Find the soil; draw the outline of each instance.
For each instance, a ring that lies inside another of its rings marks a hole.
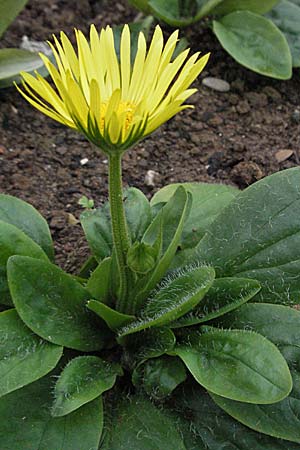
[[[208,66],[195,84],[200,91],[191,98],[196,109],[184,111],[124,156],[124,184],[138,187],[150,196],[163,185],[174,182],[195,181],[232,184],[242,189],[268,174],[300,164],[300,80],[298,70],[290,81],[278,81],[258,75],[240,66],[222,49],[209,28],[197,24],[186,30],[193,51],[212,52]],[[26,200],[35,206],[49,222],[56,249],[57,263],[69,271],[74,271],[87,255],[88,250],[78,221],[81,210],[77,200],[84,195],[95,200],[96,207],[105,201],[107,194],[107,159],[80,135],[42,115],[23,100],[14,88],[0,90],[0,190]],[[0,47],[19,46],[23,35],[27,35],[30,39],[43,40],[51,39],[51,34],[63,30],[71,37],[75,26],[86,32],[92,22],[100,27],[134,21],[138,12],[130,7],[125,0],[114,2],[107,0],[29,0],[27,6],[2,38]],[[223,79],[230,83],[230,92],[217,92],[202,85],[201,80],[207,76]],[[149,170],[154,171],[153,186],[149,186],[146,175]]]

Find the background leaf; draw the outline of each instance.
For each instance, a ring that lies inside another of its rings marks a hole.
[[[48,225],[46,221],[38,211],[34,207],[20,199],[6,194],[0,194],[0,220],[16,226],[40,246],[52,261],[54,258],[54,253],[53,244]]]
[[[85,305],[90,296],[88,292],[71,276],[65,273],[57,266],[28,257],[11,257],[8,266],[8,277],[11,294],[18,313],[27,326],[40,336],[51,342],[81,351],[91,351],[101,349],[110,334],[107,325],[86,309]]]
[[[36,69],[43,76],[47,75],[48,73],[46,69],[42,60],[38,54],[27,50],[15,48],[4,48],[0,50],[0,88],[7,87],[13,85],[13,82],[19,83],[21,80],[19,73],[22,71],[28,72],[33,74]],[[1,21],[1,15],[0,18]]]
[[[0,377],[1,381],[0,388],[0,396],[1,396],[20,388],[44,376],[55,367],[62,355],[63,348],[45,341],[33,334],[31,330],[25,326],[14,309],[0,313]]]
[[[289,45],[291,51],[292,57],[292,61],[293,67],[300,67],[300,1],[298,6],[290,1],[282,0],[279,4],[270,11],[267,17],[280,29],[285,36]]]
[[[1,450],[86,450],[97,449],[102,432],[103,418],[102,401],[101,397],[85,405],[70,415],[59,418],[52,418],[50,412],[52,401],[52,390],[55,379],[55,372],[31,384],[0,399],[0,434]]]
[[[269,11],[277,4],[279,0],[224,0],[212,11],[213,14],[222,15],[228,14],[235,11],[239,11],[246,10],[255,13],[259,14],[263,14]]]
[[[23,9],[27,2],[27,0],[0,0],[0,38],[2,35],[15,18],[21,11]]]
[[[213,30],[224,49],[240,64],[260,74],[271,77],[284,80],[292,77],[292,59],[290,49],[285,37],[277,27],[267,18],[248,11],[236,11],[213,22]]]
[[[152,208],[162,202],[167,202],[172,196],[179,186],[183,186],[192,196],[192,203],[190,212],[184,225],[180,245],[182,249],[194,247],[209,229],[210,225],[225,206],[227,206],[239,192],[236,188],[230,186],[204,183],[185,183],[181,184],[177,183],[168,185],[159,190],[150,201]]]
[[[7,262],[9,258],[14,255],[24,255],[39,259],[40,260],[48,260],[47,256],[38,244],[37,244],[17,227],[1,220],[0,221],[0,304],[12,305],[10,294],[7,281]]]

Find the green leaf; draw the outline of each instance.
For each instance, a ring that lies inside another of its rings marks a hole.
[[[117,396],[122,399],[113,405],[112,415],[107,438],[104,444],[99,447],[102,450],[186,450],[181,435],[176,427],[176,422],[169,417],[163,410],[157,408],[147,399],[137,394],[136,396],[130,397],[130,401],[122,396]]]
[[[148,300],[138,320],[127,325],[119,331],[119,336],[124,336],[155,326],[161,326],[169,323],[184,315],[199,303],[210,288],[213,282],[215,273],[213,268],[209,267],[202,267],[192,266],[180,270],[174,273],[164,280],[161,285]]]
[[[148,3],[151,9],[151,13],[171,26],[180,27],[184,27],[197,21],[208,14],[215,6],[219,4],[222,0],[158,0],[149,0]]]
[[[122,327],[135,320],[137,318],[134,316],[125,314],[115,310],[104,304],[95,300],[91,300],[87,302],[87,307],[105,321],[109,328],[113,330]]]
[[[189,332],[187,341],[174,349],[174,353],[182,359],[196,380],[207,389],[216,394],[232,399],[249,403],[269,404],[279,401],[286,397],[292,389],[292,378],[285,360],[275,345],[262,336],[254,332],[238,330],[222,330],[209,328],[207,332],[203,326],[204,335],[197,332]]]
[[[223,315],[239,307],[257,294],[260,289],[260,284],[254,280],[241,278],[220,278],[214,280],[213,284],[199,305],[187,314],[179,319],[170,326],[173,328],[177,328],[189,326],[205,322]]]
[[[7,282],[7,272],[6,267],[9,257],[15,255],[24,255],[33,257],[42,260],[48,260],[46,255],[39,245],[38,246],[35,242],[19,229],[13,225],[0,220],[0,304],[10,305],[12,304]]]
[[[109,302],[110,298],[109,294],[110,292],[111,270],[111,262],[112,258],[109,257],[102,260],[97,267],[90,276],[86,285],[86,289],[88,290],[92,297],[100,301],[105,304]]]
[[[130,269],[135,272],[139,274],[145,274],[152,270],[155,264],[156,260],[156,250],[153,246],[146,244],[142,242],[135,242],[129,249],[127,255],[127,264]]]
[[[8,278],[11,294],[18,313],[27,326],[38,335],[53,343],[82,351],[89,351],[100,350],[109,336],[109,331],[104,323],[86,309],[85,305],[90,296],[88,292],[71,276],[65,273],[58,267],[50,263],[28,257],[14,256],[8,261]]]
[[[269,11],[277,4],[279,0],[223,0],[212,12],[217,15],[225,15],[231,13],[235,11],[241,11],[246,10],[258,14],[264,14]]]
[[[80,217],[82,227],[93,255],[100,261],[105,258],[111,255],[112,250],[113,240],[111,230],[111,226],[109,210],[109,205],[107,202],[103,207],[92,210],[87,210],[82,213]]]
[[[273,405],[249,405],[244,403],[229,401],[222,399],[217,396],[213,396],[214,401],[222,408],[235,418],[251,428],[266,434],[300,443],[300,401],[299,390],[300,360],[300,312],[291,308],[279,305],[261,304],[249,304],[243,306],[230,314],[224,316],[219,323],[222,326],[231,326],[244,329],[245,328],[259,332],[278,346],[285,357],[290,368],[294,381],[294,387],[292,393],[285,399]]]
[[[157,192],[152,198],[150,203],[153,207],[159,203],[168,201],[179,186],[183,186],[192,196],[192,203],[190,212],[183,229],[180,245],[182,249],[194,247],[209,229],[211,224],[223,208],[228,205],[239,192],[239,191],[231,186],[202,183],[187,183],[179,184],[177,183],[166,186]]]
[[[2,35],[8,27],[25,6],[27,2],[27,0],[1,0],[0,3],[0,38]]]
[[[267,18],[248,11],[238,11],[225,16],[218,21],[213,21],[213,30],[224,49],[240,64],[260,74],[278,79],[290,79],[292,75],[292,59],[290,49],[285,37],[277,27]]]
[[[177,393],[176,398],[177,408],[177,415],[185,419],[182,423],[181,429],[184,434],[185,445],[188,450],[292,450],[299,450],[299,446],[290,442],[273,438],[252,430],[233,419],[219,408],[211,399],[209,395],[198,385],[185,385]]]
[[[144,234],[143,242],[154,247],[159,243],[162,255],[154,270],[141,279],[137,284],[133,294],[136,310],[140,309],[145,299],[163,277],[170,265],[180,242],[181,236],[185,221],[189,214],[191,203],[191,197],[182,186],[179,186],[173,196],[159,212]]]
[[[21,80],[19,73],[23,71],[33,74],[35,70],[38,70],[41,75],[45,75],[48,73],[44,67],[44,63],[38,54],[27,50],[15,48],[4,48],[0,50],[0,88],[11,86],[14,82],[19,83]]]
[[[122,369],[118,364],[107,362],[96,356],[80,356],[71,360],[63,370],[56,383],[54,391],[55,400],[52,409],[52,417],[60,417],[69,414],[83,405],[93,400],[98,397],[104,392],[112,388],[116,381],[117,375],[122,375]]]
[[[285,36],[289,45],[292,56],[292,63],[293,67],[300,67],[300,7],[295,4],[290,1],[282,0],[278,5],[271,10],[267,17],[276,25]]]
[[[185,367],[181,361],[177,358],[166,356],[154,359],[150,359],[140,365],[134,370],[132,378],[133,384],[137,387],[142,386],[146,393],[154,399],[160,400],[170,395],[178,385],[185,381],[186,375]]]
[[[11,309],[0,313],[0,377],[1,381],[0,388],[0,396],[1,396],[20,388],[44,376],[55,367],[62,355],[63,348],[49,343],[34,335],[23,323],[18,316],[15,310]]]
[[[17,227],[22,231],[40,246],[52,261],[54,258],[54,252],[52,240],[47,222],[35,208],[29,204],[15,197],[4,194],[0,194],[0,220],[1,220]]]
[[[151,221],[151,211],[150,204],[146,196],[139,189],[131,187],[125,190],[124,195],[124,203],[126,219],[132,242],[139,240],[141,240],[145,232]]]
[[[53,401],[52,394],[53,385],[55,381],[53,373],[35,382],[0,399],[0,434],[1,450],[89,450],[98,448],[102,431],[103,421],[102,399],[100,397],[67,416],[56,418],[51,418],[50,409]]]
[[[300,178],[300,168],[293,168],[272,175],[254,184],[239,194],[220,214],[211,226],[209,231],[196,248],[190,261],[198,261],[212,265],[215,269],[218,277],[236,276],[257,279],[263,288],[255,297],[255,301],[278,303],[299,303],[300,278],[300,225],[299,221],[300,207],[300,196],[299,192]]]
[[[285,439],[294,442],[300,443],[300,400],[290,396],[282,401],[273,405],[251,405],[226,399],[216,395],[212,395],[213,400],[215,401],[217,405],[237,420],[256,431],[275,437]]]
[[[150,358],[156,358],[172,350],[174,347],[176,340],[174,333],[168,328],[160,328],[156,328],[148,329],[134,336],[130,335],[125,338],[125,348],[128,360],[132,360],[131,365],[135,365]]]

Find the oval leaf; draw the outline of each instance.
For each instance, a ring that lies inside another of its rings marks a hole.
[[[300,209],[299,187],[300,183],[300,168],[294,168],[271,175],[254,184],[239,194],[220,214],[211,226],[207,234],[196,247],[190,261],[200,261],[206,264],[211,264],[215,269],[218,277],[225,277],[232,276],[252,278],[260,282],[262,289],[255,297],[256,301],[293,304],[299,302],[300,278],[300,225],[299,221]]]
[[[224,49],[239,63],[248,68],[263,75],[279,79],[289,79],[292,75],[292,59],[289,47],[285,37],[275,25],[270,20],[266,18],[248,11],[238,11],[230,14],[217,21],[213,21],[213,30]]]
[[[0,194],[0,220],[1,220],[17,227],[22,231],[41,247],[50,259],[54,260],[54,253],[53,244],[48,225],[46,221],[34,207],[18,198],[4,194]]]
[[[92,297],[106,304],[109,300],[111,273],[112,258],[109,257],[102,260],[97,267],[91,274],[86,285],[86,289],[90,292],[91,296]]]
[[[178,389],[176,397],[176,403],[178,414],[183,419],[180,429],[182,430],[187,449],[192,450],[278,450],[299,450],[299,445],[283,440],[274,438],[254,431],[232,418],[214,403],[208,394],[198,385],[192,385],[188,386],[184,385],[183,389]]]
[[[272,21],[281,31],[285,36],[289,45],[291,51],[292,57],[292,61],[293,67],[300,67],[300,7],[293,3],[289,1],[282,0],[278,5],[271,10],[268,16]]]
[[[175,322],[171,324],[171,328],[178,328],[197,324],[211,320],[229,312],[239,307],[257,294],[260,289],[260,284],[254,280],[241,278],[220,278],[214,280],[213,284],[205,296],[201,303],[186,315],[182,317]]]
[[[40,336],[53,343],[82,351],[92,351],[101,349],[110,332],[104,323],[86,309],[85,305],[90,296],[88,292],[72,277],[53,264],[27,257],[16,256],[11,258],[8,263],[8,277],[11,294],[18,313],[27,326]]]
[[[180,433],[176,427],[176,421],[172,419],[160,409],[156,408],[148,399],[138,395],[131,397],[129,402],[123,395],[119,395],[117,401],[113,406],[110,423],[108,423],[109,430],[105,442],[100,448],[103,450],[164,450],[187,450],[184,444]]]
[[[181,238],[180,245],[181,249],[190,248],[195,246],[209,229],[211,224],[225,206],[227,206],[239,192],[237,189],[231,186],[203,183],[186,183],[180,184],[176,183],[165,186],[156,193],[151,200],[151,206],[155,206],[162,202],[167,202],[172,196],[176,190],[180,185],[184,187],[186,191],[191,193],[192,197],[192,203],[190,213],[185,222]]]
[[[266,404],[278,402],[287,396],[292,388],[292,380],[287,363],[275,345],[262,336],[253,332],[238,330],[221,330],[211,328],[203,334],[195,332],[189,334],[187,343],[174,348],[174,353],[182,359],[196,380],[208,390],[224,397],[244,402]]]
[[[213,268],[209,267],[200,267],[192,266],[180,270],[174,273],[164,280],[161,285],[148,301],[138,320],[129,324],[120,330],[119,336],[123,336],[131,334],[153,326],[161,326],[169,323],[175,320],[185,314],[199,303],[211,286],[213,282],[215,273]]]
[[[278,0],[223,0],[213,11],[213,13],[219,15],[223,15],[231,13],[235,11],[242,11],[244,10],[259,14],[264,14],[272,9],[278,2]]]
[[[0,388],[0,396],[1,396],[20,388],[44,376],[55,367],[62,355],[63,348],[43,340],[39,337],[33,334],[31,330],[25,326],[14,309],[0,313],[0,377],[1,381]]]
[[[20,74],[21,71],[32,73],[36,70],[39,70],[43,68],[44,64],[42,60],[38,54],[30,51],[16,48],[4,48],[0,50],[0,88],[11,86],[15,82],[21,82]]]
[[[7,282],[7,272],[6,268],[9,257],[15,255],[24,255],[43,260],[48,260],[47,256],[41,248],[29,237],[15,226],[0,220],[0,304],[12,305]]]
[[[0,38],[10,24],[21,11],[24,7],[26,4],[28,0],[1,0],[0,7]]]
[[[75,410],[98,397],[104,392],[112,388],[115,383],[117,375],[122,375],[122,368],[117,364],[107,362],[95,356],[80,356],[71,360],[63,370],[55,385],[54,392],[55,400],[52,409],[52,416],[55,417],[65,416]]]
[[[56,418],[51,417],[50,410],[53,399],[52,392],[55,374],[51,374],[31,384],[0,399],[0,433],[1,449],[6,450],[26,449],[35,450],[89,450],[98,448],[103,426],[103,410],[101,397],[83,406],[78,410],[67,416]]]

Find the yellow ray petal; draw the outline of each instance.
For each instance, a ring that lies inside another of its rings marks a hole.
[[[78,58],[70,41],[64,32],[61,32],[60,36],[64,52],[67,59],[69,63],[71,71],[73,72],[74,76],[77,80],[78,82],[80,76]]]
[[[133,67],[132,75],[129,89],[128,98],[130,98],[134,101],[136,99],[138,90],[140,86],[144,71],[144,66],[146,54],[146,41],[143,33],[139,32],[137,51]]]
[[[122,32],[120,44],[120,53],[121,75],[122,100],[127,100],[127,96],[130,82],[131,70],[131,63],[130,59],[131,55],[130,40],[130,33],[129,26],[125,25]]]
[[[120,82],[120,69],[115,49],[113,33],[111,27],[107,26],[105,30],[105,41],[106,43],[105,48],[105,52],[107,61],[108,71],[111,79],[112,87],[113,92],[121,87]]]

